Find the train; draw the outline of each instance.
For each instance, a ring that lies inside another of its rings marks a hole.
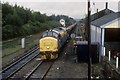
[[[70,35],[72,31],[76,26],[76,23],[73,24],[67,27],[58,27],[51,30],[48,30],[42,33],[41,37],[39,41],[39,45],[40,57],[42,60],[50,60],[57,59],[59,55],[60,50],[63,46],[67,40]]]

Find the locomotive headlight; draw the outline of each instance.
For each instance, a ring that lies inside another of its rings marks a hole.
[[[48,46],[45,48],[49,49],[51,47]]]

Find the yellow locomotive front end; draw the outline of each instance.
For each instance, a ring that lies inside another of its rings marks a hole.
[[[41,58],[44,59],[56,59],[58,56],[58,52],[57,54],[58,50],[58,40],[56,38],[52,37],[43,37],[45,38],[41,38],[39,42],[40,46],[39,44],[40,48],[40,50]]]

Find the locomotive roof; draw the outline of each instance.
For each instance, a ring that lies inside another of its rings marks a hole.
[[[59,28],[55,28],[51,31],[57,32],[55,33],[60,33],[65,31],[67,31],[62,28],[60,26]]]
[[[60,31],[65,31],[65,28],[61,27],[57,27],[57,28],[52,29],[55,30],[62,32]]]

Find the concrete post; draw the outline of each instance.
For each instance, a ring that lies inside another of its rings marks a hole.
[[[21,40],[21,44],[22,48],[25,48],[25,38],[22,38]]]
[[[116,57],[116,69],[118,69],[118,59],[120,58]]]
[[[109,50],[109,62],[111,57],[111,52]]]
[[[105,46],[104,49],[103,56],[105,56]]]

